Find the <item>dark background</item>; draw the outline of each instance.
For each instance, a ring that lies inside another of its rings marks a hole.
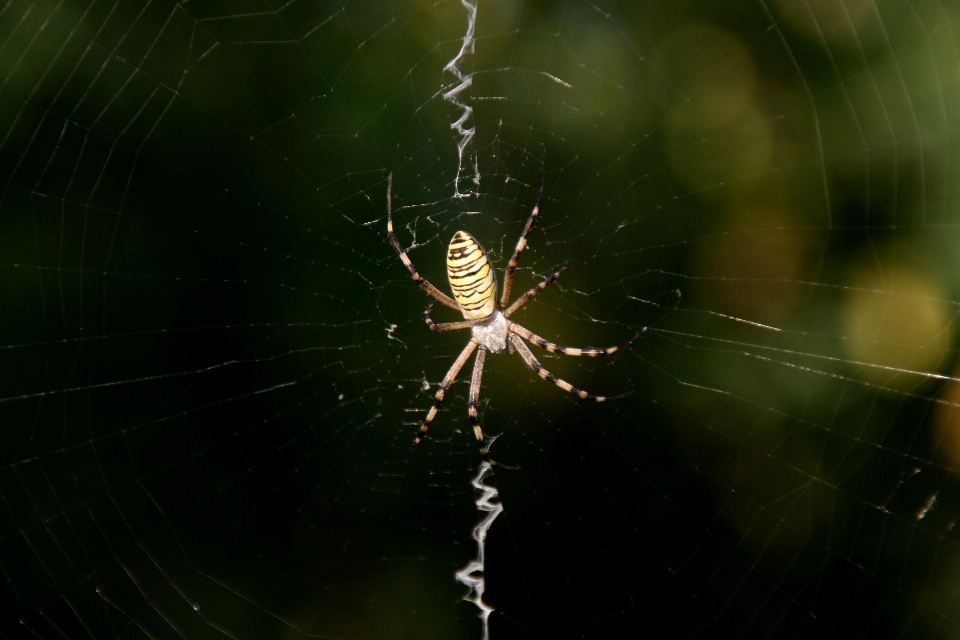
[[[646,325],[645,338],[608,360],[541,357],[553,372],[594,393],[636,392],[617,403],[586,404],[537,379],[517,357],[488,357],[480,409],[495,459],[522,469],[492,475],[505,509],[486,541],[492,638],[748,637],[951,638],[958,636],[960,412],[956,367],[960,110],[960,10],[953,1],[782,0],[762,2],[480,2],[475,53],[465,59],[475,132],[456,197],[458,109],[441,98],[456,80],[442,68],[460,49],[467,14],[460,2],[9,2],[0,12],[0,536],[4,638],[477,638],[481,627],[453,574],[475,555],[472,477],[480,462],[466,416],[466,382],[456,384],[425,442],[411,455],[411,438],[466,334],[430,334],[419,317],[426,301],[385,239],[386,178],[393,171],[397,234],[422,273],[445,291],[444,248],[456,229],[470,230],[503,268],[545,176],[543,211],[517,275],[518,294],[571,258],[571,269],[515,318],[545,338],[572,345],[614,345]],[[458,319],[438,308],[437,322]]]

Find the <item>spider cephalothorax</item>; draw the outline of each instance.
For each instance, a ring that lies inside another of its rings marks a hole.
[[[425,436],[443,401],[444,395],[473,352],[477,351],[469,392],[468,413],[483,459],[491,463],[476,411],[486,351],[498,353],[511,346],[538,376],[585,400],[598,402],[623,397],[631,392],[615,396],[597,396],[576,388],[545,370],[523,341],[524,339],[550,352],[576,356],[597,356],[608,355],[629,344],[645,332],[645,328],[620,345],[604,349],[561,347],[542,338],[508,319],[519,308],[559,277],[569,265],[569,261],[548,278],[522,295],[506,310],[519,257],[526,244],[526,239],[537,218],[544,185],[542,173],[537,200],[505,271],[503,291],[498,301],[496,276],[486,253],[477,241],[466,231],[456,231],[450,243],[447,256],[447,271],[453,299],[440,291],[419,274],[396,238],[392,220],[392,174],[389,175],[387,195],[387,237],[415,282],[435,300],[462,313],[464,321],[435,324],[430,317],[433,301],[429,303],[422,317],[431,330],[441,332],[471,328],[471,339],[446,374],[436,394],[435,400],[415,438],[414,449]]]

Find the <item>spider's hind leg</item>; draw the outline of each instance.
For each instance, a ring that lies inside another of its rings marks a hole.
[[[559,269],[546,279],[523,294],[509,307],[504,311],[504,315],[508,318],[521,307],[545,288],[555,281],[571,264],[571,260],[567,260]]]
[[[455,301],[438,289],[422,276],[418,272],[406,252],[399,243],[394,230],[392,216],[392,172],[388,176],[387,203],[387,224],[388,240],[396,251],[411,277],[426,293],[436,300],[447,306],[459,311],[459,307]]]
[[[539,214],[540,206],[544,188],[544,175],[541,170],[537,199],[533,209],[518,240],[513,253],[506,269],[505,274],[502,294],[499,303],[499,307],[503,308],[509,300],[515,273],[519,260],[521,254],[527,243],[527,237],[534,225]]]

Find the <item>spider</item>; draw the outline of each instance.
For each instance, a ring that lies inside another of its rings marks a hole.
[[[464,231],[457,231],[450,242],[447,257],[447,271],[453,298],[443,293],[417,272],[411,260],[397,240],[392,223],[392,172],[388,177],[387,202],[387,223],[388,239],[415,282],[432,298],[422,315],[431,331],[442,332],[465,329],[471,329],[471,338],[445,375],[436,394],[434,403],[416,435],[412,450],[422,441],[441,406],[446,393],[472,354],[477,351],[469,390],[468,413],[483,461],[492,464],[477,414],[477,407],[486,352],[501,353],[509,347],[511,352],[515,350],[531,370],[543,379],[587,401],[599,402],[628,396],[633,390],[614,396],[598,396],[577,388],[546,370],[522,340],[526,340],[550,352],[573,356],[601,356],[610,354],[630,344],[646,332],[646,327],[622,344],[604,349],[563,347],[550,342],[508,319],[516,311],[559,277],[570,265],[570,259],[550,276],[518,298],[506,309],[520,255],[526,245],[526,239],[538,216],[544,185],[544,178],[541,172],[537,199],[505,270],[503,291],[498,302],[496,275],[485,252],[473,236]],[[464,321],[435,324],[430,315],[435,300],[462,313]]]

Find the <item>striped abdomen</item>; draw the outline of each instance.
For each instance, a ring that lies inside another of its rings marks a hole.
[[[472,321],[483,321],[492,315],[496,307],[497,284],[493,269],[484,250],[468,232],[459,231],[454,234],[449,246],[447,260],[448,277],[454,298],[461,310],[465,319]]]

